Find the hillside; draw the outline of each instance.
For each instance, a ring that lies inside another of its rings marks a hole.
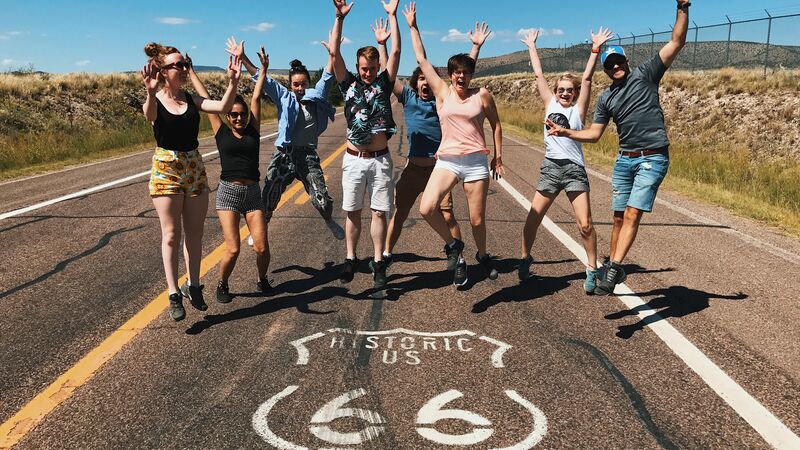
[[[763,68],[765,56],[765,45],[760,43],[731,41],[729,53],[726,41],[710,41],[700,42],[696,45],[692,42],[688,43],[673,67],[675,69],[691,69],[694,64],[697,69],[712,69],[725,67],[746,68]],[[577,45],[566,48],[540,48],[539,53],[546,72],[579,71],[585,67],[589,47],[585,45]],[[513,53],[493,57],[481,58],[478,62],[476,72],[477,76],[489,76],[531,71],[528,50],[521,50]],[[770,46],[769,53],[770,68],[800,68],[800,46]],[[634,66],[640,63],[648,56],[654,54],[665,42],[656,42],[652,44],[623,45]],[[445,73],[444,69],[439,70]]]

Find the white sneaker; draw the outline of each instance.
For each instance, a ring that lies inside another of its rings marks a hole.
[[[335,220],[331,219],[331,220],[325,223],[333,235],[337,240],[344,240],[345,236],[345,232],[341,226],[337,224]]]
[[[248,235],[247,243],[252,247],[254,245],[254,241],[252,235],[250,235],[249,237]]]

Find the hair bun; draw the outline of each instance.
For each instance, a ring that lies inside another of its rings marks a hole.
[[[147,56],[151,58],[158,56],[162,47],[161,45],[154,42],[150,42],[144,47],[144,51]]]
[[[300,60],[299,60],[296,59],[291,61],[290,65],[292,69],[300,69],[305,68],[305,67]]]

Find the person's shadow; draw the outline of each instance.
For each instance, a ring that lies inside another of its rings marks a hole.
[[[619,326],[616,335],[621,338],[630,339],[636,331],[643,330],[645,326],[658,321],[672,317],[682,317],[702,311],[710,306],[710,299],[731,300],[744,300],[749,296],[741,292],[731,295],[716,294],[688,288],[683,286],[672,286],[668,288],[662,288],[636,294],[638,297],[656,296],[643,305],[609,314],[604,317],[608,320],[616,320],[628,316],[634,316],[643,311],[650,309],[658,312],[649,316],[634,324]]]
[[[569,287],[572,281],[583,280],[585,275],[582,271],[574,274],[558,277],[541,276],[534,274],[522,283],[507,287],[497,291],[488,297],[473,305],[472,313],[479,314],[500,303],[505,302],[522,302],[534,300],[552,295]]]

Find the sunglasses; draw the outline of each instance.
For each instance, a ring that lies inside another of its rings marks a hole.
[[[627,61],[623,58],[616,58],[609,57],[603,66],[606,71],[608,71],[613,70],[615,65],[620,66],[620,67],[627,63]]]
[[[556,94],[562,94],[566,92],[566,93],[573,94],[575,90],[573,89],[575,88],[558,88],[556,92],[558,93]]]
[[[231,112],[227,114],[230,117],[235,119],[238,118],[244,118],[246,117],[246,113],[240,112]]]
[[[178,62],[166,65],[165,65],[161,68],[167,70],[175,68],[175,69],[182,70],[188,70],[190,66],[187,62],[183,61]]]

